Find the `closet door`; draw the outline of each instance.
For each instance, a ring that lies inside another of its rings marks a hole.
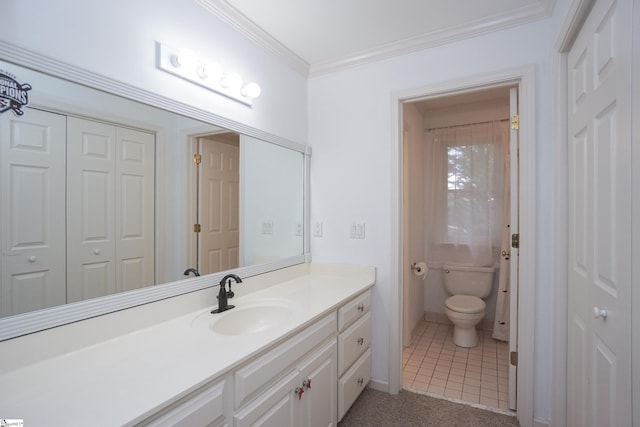
[[[155,138],[152,134],[130,129],[116,128],[116,215],[115,219],[116,243],[116,280],[118,291],[127,291],[155,284],[155,264],[154,260],[155,240],[155,224],[154,220],[155,198],[154,172],[155,166]]]
[[[9,113],[0,116],[1,172],[0,214],[2,263],[1,272],[0,316],[7,316],[58,305],[65,303],[65,204],[64,200],[65,172],[66,118],[60,115],[29,108],[21,118]]]
[[[154,205],[155,195],[154,171],[155,165],[155,140],[152,134],[88,120],[70,117],[68,127],[68,193],[67,198],[68,246],[67,262],[68,276],[68,302],[84,300],[155,284],[155,237]]]
[[[631,0],[604,0],[596,2],[568,55],[569,203],[568,344],[567,424],[573,426],[631,426],[631,279],[632,263],[631,240],[632,220],[631,117],[631,13],[633,4]]]
[[[68,117],[68,148],[67,152],[68,170],[67,203],[68,244],[67,265],[68,280],[67,287],[68,303],[111,294],[116,292],[115,270],[115,218],[116,130],[114,126],[72,117]]]

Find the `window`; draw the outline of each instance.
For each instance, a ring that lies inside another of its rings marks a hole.
[[[492,143],[478,143],[466,142],[460,145],[455,142],[446,146],[446,206],[444,238],[445,242],[452,243],[481,244],[491,238],[491,226],[494,222],[495,178],[495,149]]]

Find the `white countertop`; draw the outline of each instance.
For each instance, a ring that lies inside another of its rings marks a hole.
[[[24,419],[25,427],[58,425],[73,426],[110,426],[135,424],[176,400],[222,374],[238,366],[271,345],[291,335],[373,285],[374,274],[359,274],[340,275],[331,271],[305,275],[229,301],[239,309],[266,299],[276,299],[292,307],[292,314],[287,321],[266,331],[245,335],[224,335],[213,332],[209,326],[214,316],[223,316],[233,310],[221,314],[209,314],[214,306],[106,341],[14,370],[0,376],[0,418]]]

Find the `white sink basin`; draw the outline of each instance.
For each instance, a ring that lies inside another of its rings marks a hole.
[[[239,335],[260,333],[281,325],[293,318],[294,312],[293,308],[289,305],[280,301],[258,301],[249,303],[240,301],[234,302],[230,301],[230,304],[235,303],[236,307],[225,312],[212,314],[208,311],[197,316],[192,323],[192,327],[203,327],[205,322],[213,332],[224,335]]]

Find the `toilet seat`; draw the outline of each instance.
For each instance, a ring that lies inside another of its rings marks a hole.
[[[486,306],[485,302],[481,298],[467,295],[455,295],[448,298],[445,302],[446,307],[450,310],[455,312],[468,314],[479,313],[484,311]]]

